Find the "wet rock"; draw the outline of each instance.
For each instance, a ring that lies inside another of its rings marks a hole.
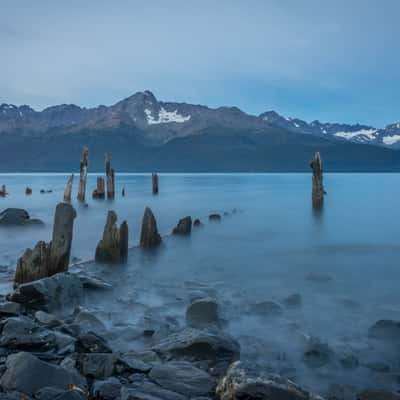
[[[6,302],[8,301],[0,303],[0,317],[13,316],[19,315],[23,310],[22,306],[18,303],[12,302]]]
[[[400,400],[400,394],[383,390],[378,390],[368,389],[358,393],[357,400]]]
[[[284,299],[283,302],[286,307],[291,308],[297,308],[301,306],[302,304],[302,298],[300,294],[292,294]]]
[[[58,319],[52,314],[47,313],[43,311],[39,310],[40,311],[35,312],[34,316],[37,321],[50,327],[54,327],[58,326],[62,324],[62,321]]]
[[[45,387],[53,387],[63,389],[67,388],[68,385],[72,384],[82,389],[86,389],[86,382],[83,377],[73,370],[68,370],[59,366],[42,361],[30,353],[22,352],[7,356],[6,365],[6,370],[0,380],[0,385],[7,390],[17,390],[29,394],[33,394]]]
[[[199,227],[203,225],[201,221],[199,220],[201,219],[195,219],[193,223],[194,228],[195,227]]]
[[[221,219],[221,215],[216,213],[212,214],[209,215],[209,220],[212,221],[220,221]]]
[[[34,398],[37,400],[86,400],[87,398],[83,391],[77,389],[73,390],[65,390],[52,387],[47,387],[40,390],[35,394]]]
[[[176,227],[174,228],[172,233],[176,235],[190,235],[192,226],[192,220],[190,216],[188,216],[179,220],[179,221]]]
[[[282,315],[283,311],[282,307],[278,304],[272,301],[264,301],[253,304],[249,308],[249,312],[262,316],[268,317],[271,316],[277,316]]]
[[[385,373],[389,372],[391,368],[390,367],[389,365],[383,362],[377,361],[374,362],[370,362],[365,364],[366,365],[364,366],[373,371],[381,373]]]
[[[189,306],[186,312],[186,319],[189,326],[196,327],[202,327],[218,322],[219,315],[218,314],[218,305],[216,301],[210,297],[195,299]]]
[[[35,219],[30,218],[29,214],[26,210],[17,208],[8,208],[0,212],[0,225],[28,225],[43,224],[43,220]]]
[[[113,288],[112,284],[101,279],[96,277],[84,275],[79,275],[82,284],[84,289],[105,290],[110,290]]]
[[[215,385],[214,379],[206,372],[194,366],[190,363],[183,361],[174,361],[163,364],[155,365],[150,372],[149,377],[158,384],[166,389],[188,396],[193,396],[206,395],[212,390]]]
[[[118,359],[116,355],[111,353],[90,353],[86,354],[84,353],[78,355],[77,362],[77,366],[82,375],[91,378],[99,379],[103,379],[107,378],[111,376],[115,373],[115,365]]]
[[[108,211],[107,220],[104,229],[102,238],[99,242],[96,249],[95,258],[96,262],[115,263],[121,262],[126,259],[128,247],[128,226],[125,220],[119,229],[116,223],[118,217],[114,211]]]
[[[50,277],[23,284],[19,286],[14,292],[9,295],[9,300],[19,303],[28,308],[37,309],[41,309],[47,312],[53,311],[63,307],[67,309],[77,303],[82,295],[83,289],[79,276],[65,272],[57,274]]]
[[[138,372],[147,373],[152,369],[152,365],[142,360],[138,354],[131,352],[127,353],[123,353],[120,357],[121,362],[125,363],[128,368],[133,371]],[[157,356],[154,360],[160,361]]]
[[[330,362],[333,356],[333,352],[331,348],[327,344],[322,342],[315,338],[312,338],[309,342],[303,356],[303,360],[305,364],[311,368],[318,368],[323,366]]]
[[[94,333],[98,335],[102,335],[106,332],[106,328],[104,324],[93,314],[86,310],[82,310],[76,314],[75,318],[72,324],[74,326],[78,329],[75,330],[80,334]]]
[[[358,367],[359,366],[359,362],[358,358],[355,355],[347,353],[346,354],[342,354],[339,358],[339,361],[343,368],[350,369],[354,369]]]
[[[291,381],[281,376],[264,373],[258,369],[238,361],[231,365],[225,376],[221,380],[218,385],[216,392],[220,400],[238,400],[247,399],[268,400],[273,399],[286,400],[322,400],[320,397],[301,388]]]
[[[122,385],[118,379],[114,377],[111,377],[106,380],[100,380],[96,381],[93,385],[93,393],[94,397],[99,399],[106,400],[114,400],[119,397]]]
[[[327,283],[332,281],[332,277],[324,273],[315,272],[311,272],[307,274],[306,279],[309,281],[319,283]]]
[[[185,396],[161,387],[147,380],[144,380],[131,387],[123,387],[121,390],[121,400],[187,400],[189,399]]]
[[[392,320],[378,320],[375,324],[371,326],[368,332],[368,336],[375,339],[392,342],[400,342],[400,322]]]
[[[142,223],[140,242],[140,246],[144,248],[149,248],[157,246],[161,243],[162,239],[158,232],[156,220],[150,208],[146,207],[143,218]]]
[[[75,351],[78,353],[112,353],[112,351],[103,338],[92,333],[82,335],[78,336],[75,346]]]

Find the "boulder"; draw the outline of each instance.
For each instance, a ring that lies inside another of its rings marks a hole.
[[[86,389],[86,380],[74,370],[68,370],[60,366],[48,363],[43,361],[29,353],[22,352],[8,356],[6,362],[6,370],[0,380],[0,385],[7,390],[17,390],[30,395],[35,393],[45,387],[53,387],[62,389],[66,389],[71,384],[76,386],[82,389]]]
[[[215,385],[214,379],[206,372],[194,366],[190,363],[185,361],[172,361],[164,364],[158,364],[154,366],[150,372],[149,377],[159,385],[164,388],[190,397],[195,396],[206,395],[211,392]]]
[[[77,366],[81,374],[89,378],[102,379],[107,378],[111,376],[115,373],[115,366],[118,359],[117,355],[110,353],[83,353],[78,355],[77,362]]]
[[[301,295],[296,293],[297,294],[293,294],[287,297],[283,300],[284,305],[289,308],[297,308],[301,306],[302,304],[302,299]]]
[[[188,216],[179,220],[179,221],[176,227],[174,228],[172,233],[176,235],[190,235],[192,226],[192,220],[190,216]]]
[[[367,389],[368,390],[361,391],[357,396],[357,400],[400,400],[400,394],[383,390],[379,390]]]
[[[201,328],[210,324],[217,323],[219,316],[218,309],[218,305],[216,301],[210,297],[195,299],[189,306],[186,312],[186,319],[189,326]]]
[[[26,225],[43,224],[43,220],[35,219],[30,218],[29,214],[26,210],[17,208],[8,208],[0,212],[0,225]]]
[[[140,242],[140,246],[144,248],[149,248],[154,247],[160,245],[162,240],[160,235],[158,232],[156,220],[150,208],[146,207],[143,218],[142,223]]]
[[[122,385],[118,379],[114,377],[111,377],[106,380],[99,380],[94,382],[93,387],[93,393],[94,397],[104,400],[114,400],[119,398],[120,393]]]
[[[239,361],[231,365],[225,376],[221,379],[217,387],[216,392],[220,400],[241,400],[245,399],[270,400],[322,400],[320,397],[303,389],[291,381],[279,375],[268,374],[250,365],[246,365]]]
[[[186,396],[166,389],[161,387],[146,379],[133,385],[129,387],[124,386],[121,390],[121,400],[190,400]]]
[[[194,228],[195,227],[199,227],[203,225],[201,221],[199,220],[201,219],[195,219],[193,223]]]
[[[216,213],[212,214],[209,215],[209,220],[212,221],[220,221],[221,219],[221,215]]]
[[[49,312],[56,310],[62,307],[65,308],[72,307],[78,303],[83,291],[82,283],[77,275],[66,272],[54,275],[50,277],[23,284],[19,286],[15,291],[8,296],[10,300],[23,305],[28,308],[39,309]]]
[[[0,303],[0,317],[15,316],[21,314],[23,310],[23,307],[19,304],[15,302],[9,302],[8,301]]]
[[[391,342],[400,342],[400,321],[388,320],[379,320],[373,325],[369,328],[368,335],[371,338]]]
[[[319,339],[311,338],[304,353],[303,358],[304,363],[308,366],[312,368],[318,368],[323,366],[331,361],[333,356],[333,350],[326,343],[322,343]]]
[[[75,351],[78,353],[112,353],[112,351],[103,338],[99,336],[92,333],[82,335],[78,336],[75,346]]]

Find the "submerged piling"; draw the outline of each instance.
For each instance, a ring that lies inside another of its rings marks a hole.
[[[160,235],[158,232],[157,223],[152,211],[149,207],[146,207],[143,217],[142,224],[140,242],[140,246],[144,248],[149,248],[158,246],[162,240]]]
[[[157,173],[152,173],[152,193],[154,194],[158,194],[159,189],[158,184],[158,177]]]
[[[318,209],[322,208],[324,199],[323,173],[322,165],[322,161],[319,152],[316,152],[314,158],[311,162],[310,165],[313,171],[312,182],[312,202],[313,208]]]
[[[89,152],[87,147],[84,147],[83,150],[82,158],[80,164],[80,173],[79,188],[77,197],[79,201],[85,202],[86,183],[88,168],[88,158]]]

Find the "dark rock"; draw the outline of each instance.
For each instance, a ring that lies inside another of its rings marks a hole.
[[[68,390],[64,390],[53,387],[47,387],[38,391],[35,395],[35,399],[40,400],[83,400],[87,399],[86,395],[85,395],[83,390],[74,389]]]
[[[119,398],[120,393],[122,385],[118,379],[114,377],[107,378],[107,380],[97,381],[93,384],[93,394],[96,399],[109,400],[114,400]]]
[[[211,392],[211,391],[215,385],[214,379],[206,372],[194,366],[190,363],[183,361],[174,361],[162,364],[155,365],[150,372],[149,377],[158,384],[166,389],[185,395],[192,397],[193,396],[206,395]]]
[[[194,228],[195,227],[199,227],[203,225],[200,220],[201,219],[195,219],[193,223]]]
[[[113,288],[112,284],[109,283],[99,278],[85,275],[79,275],[83,288],[88,289],[90,289],[109,290]]]
[[[330,362],[333,356],[333,352],[331,348],[325,343],[320,342],[317,338],[312,338],[309,342],[303,356],[303,360],[306,365],[312,368],[318,368]]]
[[[99,379],[103,379],[107,378],[111,376],[115,373],[115,366],[118,358],[115,354],[109,353],[83,353],[78,355],[77,362],[78,368],[82,375],[91,378]]]
[[[40,311],[35,312],[35,319],[39,322],[50,327],[54,327],[58,326],[62,324],[62,321],[58,319],[52,314],[47,313],[43,311],[39,310]]]
[[[282,307],[278,304],[272,301],[264,301],[253,304],[249,308],[249,312],[262,316],[276,316],[280,315],[284,312],[283,311]]]
[[[121,400],[187,400],[189,399],[185,396],[177,393],[163,388],[147,380],[142,381],[132,387],[123,387],[121,390]]]
[[[357,357],[355,355],[351,354],[344,354],[339,357],[339,361],[342,366],[343,367],[349,369],[353,369],[358,367],[359,365],[359,361]]]
[[[190,216],[188,216],[179,220],[179,221],[176,227],[174,228],[172,233],[176,235],[190,235],[192,226],[192,220]]]
[[[0,303],[0,315],[1,317],[10,316],[15,316],[20,314],[23,310],[22,306],[18,303],[14,302],[2,302],[4,303]]]
[[[373,371],[381,373],[385,373],[389,372],[391,368],[390,367],[389,365],[383,362],[377,361],[374,362],[370,362],[365,364],[366,365],[364,366]]]
[[[129,353],[125,353],[120,356],[120,361],[124,363],[125,363],[128,368],[129,369],[136,372],[140,372],[147,373],[152,369],[152,365],[140,359],[138,355],[134,353],[130,352]]]
[[[209,215],[209,220],[212,221],[220,221],[221,219],[221,215],[216,213],[212,214]]]
[[[104,324],[94,315],[88,311],[82,310],[76,314],[75,318],[72,325],[76,327],[78,334],[94,333],[98,335],[102,335],[106,332],[106,328]]]
[[[321,400],[320,397],[301,388],[291,381],[281,376],[277,375],[267,374],[254,367],[249,365],[244,365],[242,362],[238,361],[231,365],[225,376],[221,380],[218,385],[216,392],[220,400],[245,400],[243,399],[265,400]]]
[[[302,298],[300,294],[292,294],[283,300],[284,305],[289,308],[293,308],[300,307],[302,304]]]
[[[400,394],[383,390],[378,390],[368,389],[358,393],[357,400],[400,400]]]
[[[25,191],[25,195],[31,195],[32,193],[32,188],[28,187],[26,187]]]
[[[111,353],[112,351],[105,341],[100,337],[92,333],[82,335],[78,336],[75,346],[75,351],[79,353]]]
[[[17,208],[8,208],[0,212],[0,225],[24,225],[43,224],[42,220],[36,219],[31,219],[28,212],[26,210]]]
[[[45,387],[53,387],[63,389],[72,384],[82,389],[86,389],[86,382],[75,370],[68,370],[57,365],[51,364],[40,360],[32,354],[24,352],[9,355],[6,361],[6,370],[0,381],[0,385],[7,390],[17,390],[29,394],[33,394]]]
[[[216,301],[209,297],[194,300],[189,306],[186,312],[186,319],[189,325],[193,327],[203,327],[213,323],[217,322],[219,317],[218,310],[218,305]]]
[[[400,322],[391,320],[378,320],[375,324],[371,326],[368,332],[369,337],[372,338],[392,342],[400,342]]]
[[[149,248],[157,246],[161,243],[162,239],[158,232],[156,220],[150,208],[146,207],[143,218],[142,223],[140,242],[140,246],[144,248]]]
[[[9,295],[10,300],[21,304],[29,308],[38,309],[42,309],[48,312],[64,307],[64,308],[71,307],[78,302],[83,292],[82,284],[78,276],[76,275],[65,272],[54,275],[50,277],[23,284],[19,286],[14,292]]]

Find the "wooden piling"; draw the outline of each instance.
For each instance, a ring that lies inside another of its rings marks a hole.
[[[154,194],[158,194],[159,190],[158,183],[158,177],[157,173],[153,173],[152,176],[152,193]]]
[[[324,192],[325,194],[323,183],[323,175],[322,160],[319,152],[316,152],[314,158],[311,162],[310,165],[313,171],[312,182],[312,202],[313,208],[318,209],[322,208],[324,199]]]
[[[88,158],[89,152],[87,147],[84,147],[83,150],[82,158],[80,164],[80,173],[79,188],[77,197],[79,201],[85,202],[85,199],[86,186],[88,167]]]
[[[64,199],[63,197],[64,202],[70,203],[71,201],[72,190],[73,184],[74,176],[72,173],[68,180],[66,188],[64,194]]]
[[[105,198],[105,183],[103,178],[101,177],[97,177],[97,185],[96,189],[92,192],[92,198],[103,199]]]

